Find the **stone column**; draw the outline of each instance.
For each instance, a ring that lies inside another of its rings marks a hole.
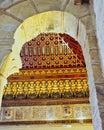
[[[104,106],[104,102],[103,98],[104,92],[103,87],[104,89],[104,79],[102,74],[101,63],[99,56],[99,49],[97,43],[97,39],[95,33],[93,32],[94,33],[89,33],[86,40],[84,47],[84,53],[86,64],[87,71],[88,75],[88,81],[90,93],[90,97],[89,98],[92,110],[92,119],[94,126],[94,130],[104,130],[104,123],[103,125],[104,120],[102,112],[103,112]]]

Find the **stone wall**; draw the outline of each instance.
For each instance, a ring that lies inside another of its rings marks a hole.
[[[99,44],[98,43],[100,52],[101,63],[103,74],[104,77],[104,44],[103,46],[104,42],[104,0],[98,0],[100,1],[94,0],[93,2],[95,14],[96,16],[96,30],[98,42]]]
[[[100,113],[100,115],[102,119],[102,126],[104,130],[104,44],[103,46],[104,42],[104,7],[103,9],[104,5],[104,0],[98,0],[100,1],[95,0],[91,0],[92,8],[94,8],[95,15],[96,21],[96,32],[98,44],[98,50],[100,54],[100,61],[102,62],[97,62],[96,66],[98,66],[99,63],[100,65],[101,66],[99,70],[100,70],[100,76],[98,81],[96,81],[96,87],[97,95],[99,102],[98,102]],[[98,75],[97,72],[96,75]]]

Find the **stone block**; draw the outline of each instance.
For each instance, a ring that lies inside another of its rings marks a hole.
[[[64,1],[62,0],[58,0],[56,1],[57,0],[53,1],[49,0],[51,1],[47,0],[43,1],[44,0],[33,0],[35,4],[35,5],[39,11],[39,12],[43,12],[47,11],[58,10],[56,11],[60,10],[60,7],[62,7]]]
[[[89,9],[87,4],[81,5],[82,4],[76,5],[74,4],[74,0],[70,0],[70,1],[67,6],[65,11],[72,13],[72,14],[78,18],[79,18],[87,14],[89,14]]]
[[[89,8],[90,10],[92,21],[92,23],[95,29],[96,29],[96,24],[95,19],[96,19],[94,11],[94,1],[92,0],[90,0]]]
[[[0,8],[5,8],[15,3],[16,2],[21,1],[19,0],[4,0],[0,1]]]
[[[81,21],[84,25],[86,29],[87,34],[88,33],[94,30],[95,30],[95,28],[92,23],[92,19],[90,14],[88,15],[87,15],[83,17],[80,18]]]
[[[4,14],[1,16],[0,17],[0,31],[9,32],[15,31],[19,25],[20,23],[16,20],[11,17]]]
[[[0,37],[1,41],[4,41],[8,39],[9,40],[13,39],[14,32],[18,26],[19,24],[19,22],[12,18],[8,16],[4,15],[3,15],[1,16],[0,17]]]
[[[98,64],[99,63],[100,64],[99,54],[99,50],[97,49],[92,48],[92,49],[89,50],[90,57],[91,59],[91,63],[94,64]]]
[[[101,81],[103,78],[102,72],[101,68],[100,63],[95,64],[97,63],[93,64],[92,63],[92,67],[94,80],[96,83],[98,82],[102,82]]]
[[[103,107],[104,109],[104,82],[102,83],[98,83],[100,84],[96,83],[96,89],[98,101],[99,107],[102,108]],[[104,113],[104,110],[103,111]]]
[[[16,5],[12,7],[7,10],[8,12],[22,20],[23,20],[31,16],[36,14],[36,10],[35,9],[29,1],[25,1],[23,2],[22,2],[18,4],[16,4]]]
[[[98,49],[98,43],[97,38],[95,34],[95,32],[91,32],[93,33],[89,33],[87,36],[87,42],[90,50],[91,49]]]

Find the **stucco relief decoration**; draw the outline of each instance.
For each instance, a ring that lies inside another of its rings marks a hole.
[[[50,120],[52,122],[56,121],[57,123],[57,121],[61,123],[66,121],[71,121],[75,122],[80,120],[79,119],[83,118],[83,120],[88,121],[86,120],[91,121],[91,114],[90,105],[88,104],[70,104],[65,105],[47,105],[27,106],[11,107],[3,107],[1,113],[1,117],[0,122],[3,123],[3,122],[5,123],[9,121],[10,122],[16,122],[18,123],[24,121],[25,124],[25,121],[28,121],[32,123],[32,122],[37,123],[35,122],[39,123],[46,122],[48,123]],[[31,111],[28,110],[30,109]]]

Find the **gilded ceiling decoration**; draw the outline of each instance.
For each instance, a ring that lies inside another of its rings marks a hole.
[[[78,42],[73,39],[73,38],[66,34],[65,34],[47,33],[49,34],[42,33],[35,38],[28,42],[23,45],[22,49],[20,54],[22,62],[22,68],[21,68],[19,73],[14,74],[8,77],[8,83],[4,91],[4,96],[3,96],[5,100],[9,99],[14,100],[19,99],[54,99],[75,98],[85,98],[89,96],[89,94],[87,82],[87,76],[86,72],[84,59],[81,48]]]
[[[88,99],[89,95],[87,80],[87,76],[84,59],[81,48],[78,42],[68,35],[64,34],[48,33],[49,34],[42,33],[35,38],[28,42],[23,45],[20,55],[22,63],[22,67],[19,71],[19,73],[15,73],[8,77],[8,83],[5,87],[3,96],[3,100],[1,113],[2,113],[1,119],[1,123],[15,123],[36,123],[45,124],[50,122],[53,123],[61,123],[80,122],[80,118],[82,118],[82,114],[85,122],[91,122],[91,116],[89,103]],[[29,114],[30,118],[28,120],[27,115],[29,109]]]
[[[80,79],[55,79],[41,80],[37,79],[39,80],[29,81],[31,82],[26,81],[22,82],[8,82],[8,84],[5,89],[4,94],[4,99],[39,99],[52,99],[69,98],[82,98],[87,97],[89,96],[88,87],[86,79],[78,80]]]

